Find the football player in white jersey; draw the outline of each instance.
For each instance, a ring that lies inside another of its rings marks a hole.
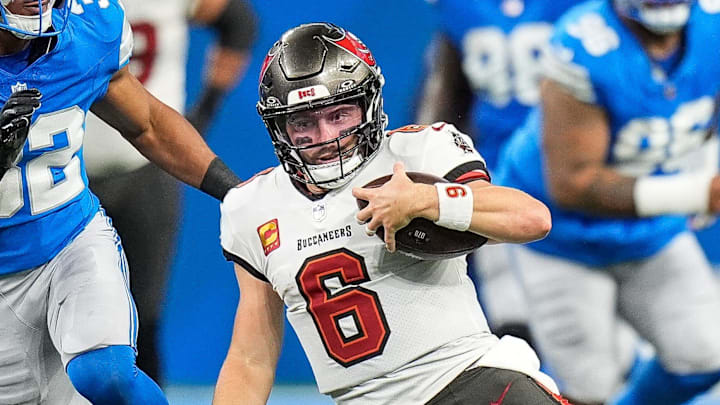
[[[474,232],[495,241],[523,243],[541,238],[550,230],[550,216],[545,206],[519,190],[490,185],[483,158],[473,149],[471,139],[444,122],[428,126],[412,125],[386,133],[381,90],[384,80],[370,51],[353,34],[326,22],[298,26],[286,32],[269,52],[262,67],[258,110],[268,129],[281,165],[263,172],[227,194],[221,209],[221,243],[227,259],[233,261],[241,293],[232,340],[216,386],[214,404],[265,404],[270,393],[281,344],[284,307],[308,357],[321,392],[344,404],[456,404],[495,403],[510,404],[562,404],[553,381],[539,371],[539,361],[525,341],[510,337],[500,340],[490,332],[468,275],[464,256],[441,260],[421,260],[396,251],[394,233],[415,217],[424,217],[451,229]],[[404,170],[443,176],[448,182],[434,185],[412,183]],[[378,189],[362,189],[366,183],[392,172],[391,180]],[[364,210],[357,211],[356,197],[370,202]],[[373,235],[381,225],[385,231],[384,241]]]
[[[157,380],[161,378],[159,355],[157,346],[159,322],[167,277],[174,250],[181,205],[181,191],[179,183],[153,165],[110,127],[91,113],[87,118],[84,151],[91,188],[100,200],[123,240],[133,278],[131,288],[138,307],[140,329],[138,339],[141,348],[138,363],[144,371]],[[255,34],[255,17],[245,0],[174,0],[172,6],[165,0],[124,0],[127,16],[133,30],[135,47],[129,67],[132,73],[157,97],[178,111],[183,111],[185,106],[185,82],[189,15],[190,21],[207,25],[217,32],[218,42],[209,59],[206,81],[198,101],[187,115],[189,121],[204,135],[225,94],[245,71],[249,57],[249,50]],[[133,191],[139,189],[146,190],[140,194]]]

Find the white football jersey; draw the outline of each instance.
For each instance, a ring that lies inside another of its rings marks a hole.
[[[344,403],[409,403],[426,402],[483,354],[497,339],[490,333],[467,271],[465,257],[439,261],[421,261],[400,253],[388,253],[378,236],[368,236],[356,219],[357,204],[350,191],[384,175],[391,174],[394,162],[403,161],[407,170],[432,174],[459,182],[488,178],[483,159],[475,150],[470,139],[448,124],[439,123],[430,127],[413,125],[389,133],[376,156],[346,186],[329,192],[318,200],[300,191],[281,167],[267,170],[229,192],[221,206],[221,243],[227,257],[241,265],[261,280],[269,282],[285,303],[288,320],[294,328],[309,359],[321,392],[330,394]],[[356,394],[364,389],[372,398]]]
[[[183,112],[185,103],[185,90],[188,31],[187,19],[192,0],[123,0],[127,17],[132,26],[134,41],[134,50],[129,66],[130,71],[137,77],[152,94],[177,111]],[[87,170],[91,176],[106,174],[110,172],[125,172],[135,170],[149,162],[127,141],[116,131],[91,113],[87,116],[84,154]]]

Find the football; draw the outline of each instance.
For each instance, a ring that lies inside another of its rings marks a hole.
[[[440,226],[425,218],[415,218],[406,226],[395,233],[397,250],[410,256],[425,260],[440,260],[465,255],[487,243],[487,238],[469,231],[458,231]],[[407,176],[415,183],[434,184],[440,182],[447,182],[447,180],[431,174],[416,172],[406,172]],[[389,181],[392,176],[387,175],[369,182],[363,188],[374,188],[379,187]],[[358,208],[363,209],[369,203],[365,200],[356,199]],[[376,236],[384,241],[384,230],[382,226],[376,230]]]

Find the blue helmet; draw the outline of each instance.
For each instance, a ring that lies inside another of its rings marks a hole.
[[[38,7],[38,12],[34,15],[21,15],[13,13],[8,9],[8,5],[17,0],[0,0],[0,29],[9,31],[19,38],[24,39],[30,39],[55,36],[62,32],[67,24],[68,19],[71,11],[72,0],[38,0],[38,4],[47,3],[46,11],[42,11],[43,7]],[[47,31],[52,24],[53,30]]]
[[[689,19],[691,7],[695,0],[615,0],[615,5],[620,15],[638,22],[648,30],[657,34],[667,34],[679,31],[686,25]]]

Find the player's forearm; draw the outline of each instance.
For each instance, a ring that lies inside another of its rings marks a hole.
[[[126,67],[115,73],[104,97],[93,104],[92,111],[116,129],[138,149],[146,157],[161,168],[185,183],[197,187],[218,199],[222,199],[227,191],[239,183],[239,178],[226,167],[208,147],[194,128],[178,113],[151,95]]]
[[[472,197],[472,212],[468,230],[499,242],[525,243],[540,239],[546,236],[551,227],[551,218],[548,208],[542,203],[522,191],[510,188],[490,185],[483,182],[474,182],[469,184]],[[422,184],[416,184],[417,216],[423,217],[436,222],[440,214],[440,204],[436,187]]]
[[[187,114],[188,119],[202,136],[206,136],[210,125],[219,109],[226,94],[236,84],[238,80],[245,72],[249,58],[246,52],[223,47],[219,47],[213,50],[207,72],[207,77],[203,88],[194,105]]]
[[[474,199],[473,204],[473,213],[469,230],[482,235],[494,241],[516,243],[527,243],[544,238],[549,232],[551,228],[551,216],[547,207],[541,202],[520,190],[504,187],[491,185],[483,187],[472,187]]]
[[[245,73],[249,58],[249,49],[256,35],[257,28],[255,14],[246,1],[240,0],[206,0],[198,2],[193,14],[194,20],[208,25],[213,28],[218,35],[217,45],[212,51],[206,71],[204,87],[194,106],[190,110],[187,116],[190,121],[203,136],[207,135],[208,129],[228,90],[235,86],[240,77]]]
[[[213,118],[226,94],[237,82],[242,75],[244,75],[248,63],[249,57],[246,51],[238,51],[233,49],[222,47],[217,47],[212,51],[207,70],[206,78],[204,86],[189,116],[193,116],[201,114],[206,117],[204,125],[200,126],[196,125],[197,130],[202,133],[206,128],[206,124]]]
[[[241,266],[235,263],[235,271],[241,293],[234,324],[232,340],[215,389],[214,405],[249,404],[265,404],[269,396],[272,386],[282,343],[284,319],[283,312],[284,303],[270,285],[257,279]]]
[[[559,206],[569,210],[604,216],[635,216],[633,197],[634,178],[622,174],[606,164],[611,142],[611,130],[606,112],[599,106],[583,102],[563,85],[552,80],[544,80],[541,85],[543,124],[542,148],[544,156],[547,176],[546,181],[551,199]]]
[[[266,404],[272,388],[274,376],[274,368],[251,366],[239,358],[232,358],[229,354],[220,372],[215,390],[213,401],[213,405],[245,405]]]
[[[200,187],[204,176],[211,162],[216,156],[209,148],[194,128],[178,113],[165,105],[160,104],[154,106],[151,118],[151,126],[147,128],[139,136],[129,139],[138,150],[150,160],[161,168],[180,180],[195,187]]]
[[[244,76],[249,60],[249,56],[247,51],[240,51],[229,48],[218,46],[212,52],[207,71],[207,86],[227,91],[236,84],[240,77]]]
[[[209,87],[226,90],[235,85],[238,79],[244,72],[248,61],[250,48],[257,35],[257,17],[247,1],[241,0],[205,0],[197,2],[197,8],[193,11],[192,20],[207,25],[217,33],[217,45],[212,53],[206,73],[206,80]]]
[[[716,169],[669,175],[632,177],[623,175],[613,169],[605,167],[592,167],[575,174],[550,176],[550,194],[557,204],[566,209],[602,216],[623,217],[649,217],[661,215],[680,215],[703,214],[710,212],[715,212],[712,185],[719,184],[715,179]]]
[[[610,168],[598,166],[594,166],[577,170],[573,172],[562,172],[556,173],[551,170],[548,180],[550,196],[557,204],[565,209],[604,216],[636,216],[633,192],[636,178],[625,176]]]

